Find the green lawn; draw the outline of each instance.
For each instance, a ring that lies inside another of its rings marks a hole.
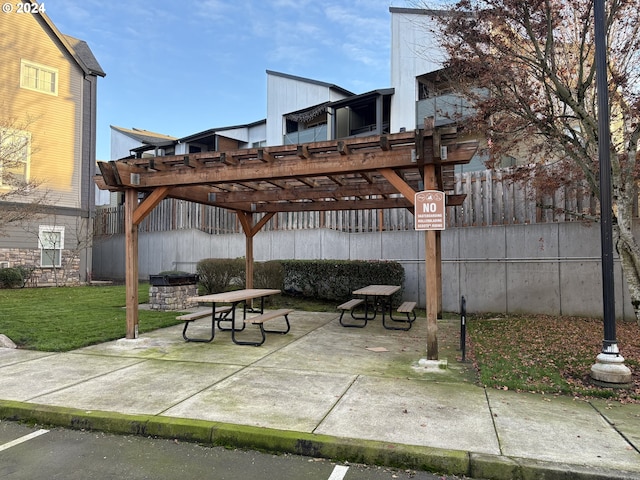
[[[0,333],[5,334],[21,348],[46,351],[66,351],[85,346],[124,337],[126,333],[125,286],[82,286],[77,287],[5,289],[0,290]],[[139,331],[143,332],[176,324],[176,313],[139,310]],[[139,303],[148,302],[148,287],[142,284],[139,290]]]
[[[126,335],[125,286],[93,286],[45,288],[0,289],[0,333],[7,336],[17,344],[19,348],[46,351],[67,351],[93,344],[122,338]],[[176,312],[154,311],[139,309],[139,333],[182,323],[175,320]],[[335,302],[319,302],[280,295],[271,299],[269,307],[286,307],[310,311],[335,311]],[[139,303],[148,303],[148,285],[141,284],[139,290]]]

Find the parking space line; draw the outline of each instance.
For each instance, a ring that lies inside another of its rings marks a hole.
[[[0,451],[6,450],[12,447],[25,442],[49,432],[49,430],[41,429],[24,436],[7,443],[0,445]]]
[[[349,467],[344,466],[336,465],[331,475],[328,480],[342,480],[345,476],[347,472]]]

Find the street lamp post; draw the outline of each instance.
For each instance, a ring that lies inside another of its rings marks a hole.
[[[594,24],[596,67],[596,79],[598,118],[598,141],[600,176],[601,244],[603,300],[604,339],[601,353],[596,357],[596,362],[591,368],[591,377],[595,382],[604,386],[619,386],[629,384],[632,378],[629,368],[624,365],[624,358],[620,355],[616,338],[615,307],[613,263],[612,216],[611,194],[610,131],[609,104],[607,74],[607,54],[605,20],[605,0],[594,0]]]

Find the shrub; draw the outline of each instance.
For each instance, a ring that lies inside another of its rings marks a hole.
[[[22,286],[24,287],[26,284],[31,278],[36,268],[35,266],[31,265],[19,265],[15,267],[18,271],[19,271],[22,278]]]
[[[372,284],[383,284],[404,285],[404,268],[398,262],[376,261],[349,261],[329,260],[317,261],[295,260],[283,262],[284,270],[284,291],[288,294],[339,302],[349,299],[354,290]],[[402,289],[394,295],[392,301],[397,304],[402,295]]]
[[[24,286],[24,282],[22,273],[19,268],[2,268],[0,271],[0,288],[13,288],[20,287]]]
[[[254,288],[271,288],[283,290],[286,294],[334,302],[341,302],[351,297],[354,290],[372,284],[404,285],[404,269],[400,263],[387,261],[291,260],[281,261],[254,262]],[[245,262],[243,258],[236,259],[202,259],[197,264],[201,294],[224,292],[234,285],[245,286]],[[402,296],[402,289],[392,297],[393,304],[398,304]]]
[[[199,276],[199,281],[200,289],[202,294],[209,294],[223,292],[227,290],[232,284],[237,284],[244,285],[245,267],[244,259],[240,258],[236,259],[221,259],[210,258],[201,260],[197,263],[196,272]]]
[[[269,261],[265,262],[259,262],[254,264],[254,288],[265,288],[282,289],[284,284],[284,269],[281,261]]]

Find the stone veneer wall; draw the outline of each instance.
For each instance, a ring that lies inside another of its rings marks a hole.
[[[66,250],[62,250],[62,266],[57,268],[40,268],[40,250],[36,249],[21,249],[13,248],[11,249],[0,249],[0,262],[8,262],[10,267],[16,267],[22,265],[35,267],[30,280],[25,286],[49,286],[78,285],[80,282],[80,259]]]
[[[183,310],[197,306],[197,302],[189,302],[188,298],[198,296],[197,285],[164,286],[149,286],[149,305],[152,310]]]

